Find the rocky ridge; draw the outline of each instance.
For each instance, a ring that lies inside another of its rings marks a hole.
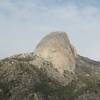
[[[100,100],[100,62],[94,61],[88,58],[78,55],[75,50],[71,44],[69,39],[66,33],[62,32],[53,32],[48,35],[42,39],[36,48],[34,52],[15,55],[4,59],[0,61],[0,100]]]

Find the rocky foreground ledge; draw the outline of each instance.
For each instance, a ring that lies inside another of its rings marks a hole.
[[[93,61],[88,58],[80,56],[77,54],[75,49],[71,44],[69,39],[66,33],[62,32],[53,32],[43,38],[37,46],[35,50],[31,53],[15,55],[4,59],[0,61],[0,100],[100,100],[100,62]]]

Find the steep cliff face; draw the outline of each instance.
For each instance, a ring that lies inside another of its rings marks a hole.
[[[88,59],[88,58],[77,55],[76,52],[70,43],[70,42],[66,33],[57,32],[53,32],[45,37],[38,45],[35,50],[34,53],[30,53],[24,54],[15,55],[11,57],[0,60],[0,100],[100,100],[100,62],[98,62]]]

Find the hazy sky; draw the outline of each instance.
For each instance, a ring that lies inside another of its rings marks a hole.
[[[63,31],[67,32],[70,38],[72,43],[76,48],[79,54],[84,55],[82,56],[87,56],[94,59],[100,60],[100,0],[0,0],[0,58],[3,58],[17,53],[30,52],[34,50],[34,48],[42,37],[50,32],[55,31]]]

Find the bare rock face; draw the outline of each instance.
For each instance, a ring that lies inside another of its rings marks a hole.
[[[75,58],[76,52],[70,42],[68,37],[66,33],[62,32],[53,32],[47,35],[47,36],[43,38],[37,46],[34,52],[36,55],[46,60],[51,62],[54,66],[57,71],[62,74],[67,71],[72,72],[74,72],[75,68]]]

